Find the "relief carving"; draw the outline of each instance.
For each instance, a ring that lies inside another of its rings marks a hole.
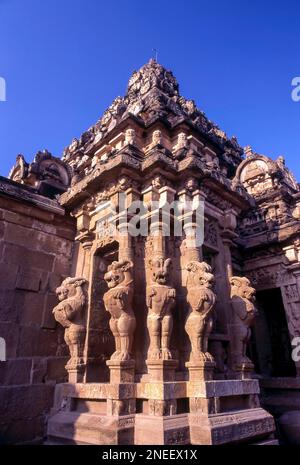
[[[69,277],[64,280],[61,285],[55,290],[60,303],[53,309],[54,319],[65,328],[65,341],[68,346],[71,356],[66,366],[66,369],[71,370],[76,370],[84,365],[84,346],[86,333],[85,318],[85,311],[87,300],[85,286],[88,282],[82,278],[71,278]]]
[[[148,353],[148,360],[154,360],[160,359],[167,360],[172,359],[169,345],[173,326],[173,319],[171,311],[175,303],[176,290],[169,284],[170,275],[171,259],[155,258],[157,259],[150,259],[149,262],[151,269],[151,277],[152,283],[147,288],[147,305],[148,309],[147,326],[149,332],[150,342]]]
[[[120,261],[114,261],[108,268],[107,272],[104,277],[109,289],[103,296],[105,308],[111,315],[109,325],[115,340],[115,352],[111,355],[111,360],[118,360],[123,361],[132,359],[131,352],[133,340],[133,336],[136,325],[136,319],[132,308],[133,292],[133,280],[132,273],[133,263],[127,259]]]
[[[189,306],[189,313],[186,321],[185,328],[191,343],[191,347],[190,362],[203,361],[213,361],[213,357],[208,351],[208,338],[211,332],[213,324],[213,308],[216,298],[212,288],[214,277],[211,272],[211,268],[206,262],[191,261],[185,266],[188,272],[187,287],[187,299]]]

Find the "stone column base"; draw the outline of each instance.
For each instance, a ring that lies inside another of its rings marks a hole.
[[[207,381],[213,379],[213,375],[215,364],[213,361],[202,361],[198,362],[190,361],[185,364],[185,365],[188,369],[189,373],[189,380],[192,381],[198,381],[203,380]]]
[[[167,382],[174,381],[175,377],[175,370],[177,366],[178,362],[177,360],[165,360],[160,359],[156,360],[145,360],[148,368],[149,380],[151,382],[158,382],[156,381]]]
[[[68,372],[68,379],[69,383],[80,383],[84,381],[85,369],[85,365],[75,368],[70,368],[66,367],[66,368]]]
[[[188,415],[184,414],[171,416],[157,416],[137,414],[135,420],[135,426],[134,443],[137,445],[185,445],[190,444],[190,437],[189,430]]]
[[[117,360],[108,360],[106,363],[109,368],[110,372],[110,383],[130,383],[134,382],[134,372],[135,364],[134,360],[123,361]]]

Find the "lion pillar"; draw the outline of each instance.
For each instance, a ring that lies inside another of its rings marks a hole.
[[[170,342],[173,326],[173,318],[172,311],[175,304],[176,291],[171,284],[171,272],[172,262],[170,258],[166,258],[165,249],[165,239],[164,224],[159,221],[151,224],[151,232],[150,237],[152,241],[151,256],[148,260],[148,282],[146,292],[146,300],[148,309],[147,322],[147,326],[149,337],[149,345],[146,363],[148,368],[149,377],[151,381],[172,381],[175,376],[175,369],[177,365],[177,361],[172,358],[172,354],[170,348]]]
[[[123,383],[134,382],[134,369],[135,363],[132,354],[133,337],[136,325],[136,321],[132,306],[133,296],[133,278],[132,274],[133,268],[133,263],[129,260],[119,260],[112,263],[108,268],[107,272],[104,277],[109,289],[103,296],[105,308],[111,315],[109,325],[115,340],[115,350],[107,364],[110,370],[110,383]]]
[[[69,277],[64,280],[61,285],[55,291],[60,302],[53,310],[54,317],[65,329],[65,341],[68,346],[70,354],[70,358],[66,366],[69,376],[69,383],[83,382],[85,368],[84,353],[84,349],[86,334],[86,306],[87,302],[86,287],[87,281],[82,278],[73,278]]]
[[[189,371],[189,381],[211,380],[213,376],[213,372],[215,364],[212,356],[208,351],[208,339],[212,329],[213,323],[213,308],[216,298],[212,288],[214,281],[214,277],[211,272],[211,268],[206,262],[192,261],[185,266],[188,273],[187,280],[187,300],[189,307],[189,311],[185,325],[185,329],[189,337],[191,345],[190,360],[185,364]]]
[[[254,367],[253,362],[246,356],[247,344],[251,336],[251,327],[257,314],[257,310],[254,304],[255,296],[255,289],[251,285],[250,281],[245,277],[240,277],[234,276],[230,278],[231,292],[232,320],[230,325],[231,343],[231,369],[235,377],[239,379],[251,378]]]

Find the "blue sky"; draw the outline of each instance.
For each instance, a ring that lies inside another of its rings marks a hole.
[[[131,73],[150,59],[153,47],[158,49],[158,61],[173,71],[179,82],[182,95],[194,99],[199,107],[229,135],[236,135],[242,147],[249,144],[257,151],[273,157],[284,154],[288,165],[300,180],[300,165],[298,159],[300,151],[299,127],[300,103],[291,99],[291,82],[293,77],[300,76],[299,46],[300,42],[300,2],[291,0],[213,1],[191,0],[179,1],[153,0],[146,2],[133,0],[0,0],[0,76],[5,78],[7,86],[7,102],[0,102],[0,175],[7,175],[18,153],[23,153],[29,162],[38,150],[46,148],[59,157],[64,147],[96,121],[117,95],[123,95]]]

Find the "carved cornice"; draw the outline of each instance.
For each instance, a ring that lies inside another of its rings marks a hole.
[[[0,196],[7,196],[20,202],[23,202],[31,204],[41,209],[45,210],[61,215],[65,215],[65,210],[60,206],[56,200],[52,200],[41,195],[39,195],[35,189],[28,186],[22,185],[16,182],[10,180],[4,177],[0,176]]]

